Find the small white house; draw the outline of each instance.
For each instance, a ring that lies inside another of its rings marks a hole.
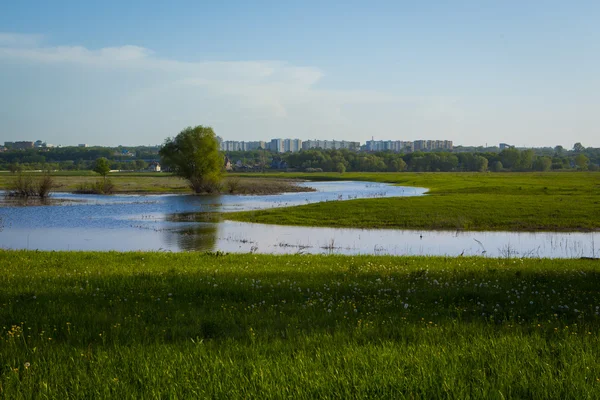
[[[151,162],[148,167],[147,169],[148,171],[157,172],[161,172],[161,167],[159,163],[157,162]]]

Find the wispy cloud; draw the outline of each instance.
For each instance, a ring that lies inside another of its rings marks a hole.
[[[35,65],[36,80],[44,79],[44,66],[48,66],[48,76],[60,74],[63,87],[74,87],[70,80],[77,79],[78,104],[90,104],[85,110],[96,110],[99,118],[103,108],[105,115],[113,115],[114,126],[110,128],[117,132],[140,126],[139,120],[144,119],[146,132],[154,131],[159,143],[164,137],[164,129],[177,129],[188,124],[203,123],[216,124],[220,134],[231,139],[256,139],[268,135],[315,137],[317,131],[327,132],[327,137],[336,138],[362,137],[367,129],[385,129],[390,126],[390,121],[407,115],[406,110],[427,110],[429,99],[404,97],[372,90],[328,89],[323,83],[327,75],[319,68],[312,66],[300,66],[276,60],[240,61],[209,61],[191,62],[163,58],[150,49],[132,45],[91,49],[81,46],[43,46],[39,36],[4,33],[0,38],[0,60],[11,60],[12,64]],[[52,93],[58,104],[68,103],[74,94],[65,89]],[[105,94],[107,85],[113,89],[111,104],[99,103]],[[441,108],[455,100],[435,99]],[[167,128],[166,122],[178,126]],[[29,84],[27,90],[37,90]],[[53,114],[64,112],[64,107]],[[378,116],[369,116],[370,111]],[[44,107],[53,108],[52,103]],[[79,73],[71,74],[74,69]]]

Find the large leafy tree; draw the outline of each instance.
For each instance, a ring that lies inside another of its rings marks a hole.
[[[103,157],[96,159],[94,166],[93,171],[103,176],[104,180],[106,181],[106,177],[109,172],[110,172],[110,165],[107,159]]]
[[[170,168],[172,172],[188,181],[192,189],[197,193],[211,193],[219,190],[222,176],[221,176],[224,160],[222,155],[219,151],[218,141],[212,128],[201,126],[189,127],[180,132],[176,137],[166,139],[159,152],[163,164]]]

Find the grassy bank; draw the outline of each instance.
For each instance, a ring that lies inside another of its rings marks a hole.
[[[372,228],[500,230],[534,231],[541,230],[572,231],[600,229],[600,173],[572,173],[509,173],[487,174],[465,173],[384,173],[316,174],[285,174],[294,177],[317,180],[363,180],[429,188],[429,195],[420,197],[388,198],[331,202],[268,210],[225,214],[226,219],[272,224]]]
[[[168,173],[109,173],[108,178],[114,185],[114,193],[160,194],[165,193],[193,193],[185,180]],[[238,194],[274,194],[288,192],[306,191],[307,188],[296,186],[297,181],[290,178],[267,176],[261,179],[254,176],[239,177],[227,174],[223,182],[222,192]],[[90,171],[74,171],[72,172],[58,172],[51,175],[55,184],[54,191],[61,192],[76,192],[85,187],[91,187],[97,182],[103,180],[100,176]],[[3,172],[0,176],[0,190],[10,188],[17,175]],[[24,172],[33,176],[39,176],[40,172]]]
[[[523,260],[517,259],[294,256],[134,253],[81,253],[0,251],[0,363],[0,397],[145,398],[185,397],[246,398],[575,398],[597,398],[600,394],[600,343],[599,336],[600,276],[597,262],[581,260]]]

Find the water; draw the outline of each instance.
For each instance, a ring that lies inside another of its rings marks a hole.
[[[62,193],[52,196],[65,202],[55,205],[23,207],[0,207],[0,247],[13,249],[130,251],[135,250],[166,251],[186,251],[190,250],[282,254],[349,254],[434,255],[478,255],[498,257],[590,257],[600,255],[598,233],[542,233],[380,230],[277,226],[226,221],[217,223],[204,223],[190,222],[189,216],[199,212],[251,210],[348,199],[423,195],[427,189],[392,186],[386,184],[342,181],[305,183],[318,191],[265,196],[128,195],[110,196],[78,195]]]

